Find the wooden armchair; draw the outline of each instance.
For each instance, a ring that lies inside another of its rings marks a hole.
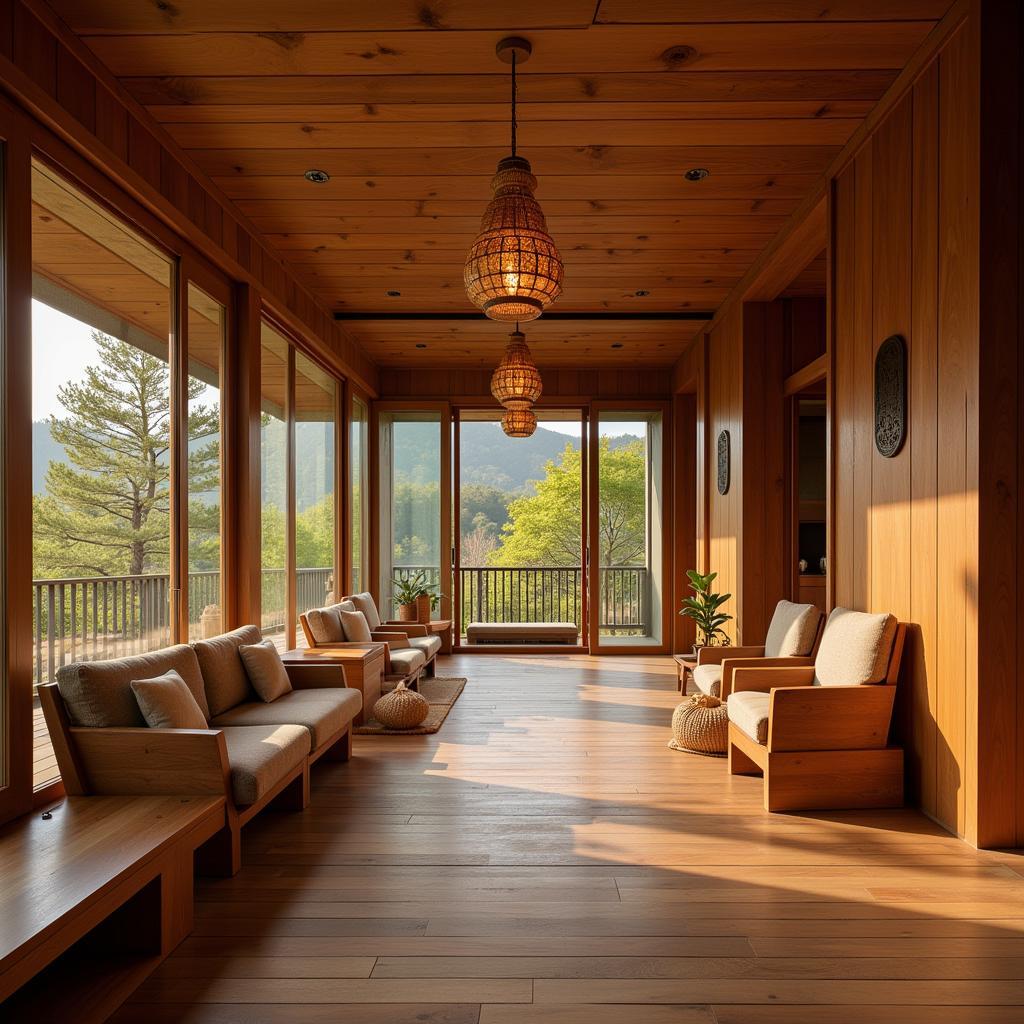
[[[888,745],[893,706],[907,627],[890,616],[877,616],[836,608],[827,622],[813,665],[741,665],[733,669],[729,702],[729,774],[764,774],[764,809],[771,811],[901,806],[903,801],[903,750]]]
[[[694,683],[701,692],[726,700],[733,689],[733,675],[738,668],[763,667],[812,666],[821,639],[824,616],[818,608],[810,604],[796,604],[783,600],[777,604],[763,646],[702,647],[698,650],[697,664],[692,673]]]

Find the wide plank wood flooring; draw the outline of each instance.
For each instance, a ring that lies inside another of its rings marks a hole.
[[[312,804],[304,813],[263,813],[243,834],[244,869],[232,880],[200,881],[195,932],[114,1018],[117,1024],[335,1023],[358,1024],[998,1024],[1024,1020],[1024,856],[976,852],[914,811],[765,815],[759,779],[728,777],[724,761],[668,750],[670,713],[677,703],[673,662],[663,657],[465,656],[442,659],[439,673],[471,680],[439,734],[423,737],[356,737],[354,761],[315,769]]]

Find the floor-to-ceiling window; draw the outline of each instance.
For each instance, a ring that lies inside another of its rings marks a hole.
[[[295,433],[294,443],[295,489],[294,536],[296,593],[296,615],[325,604],[337,591],[335,574],[337,521],[335,493],[337,396],[337,380],[300,352],[295,357],[294,413]],[[301,630],[297,629],[297,640],[302,638]]]
[[[143,237],[44,164],[32,166],[33,317],[32,321],[33,667],[36,685],[53,679],[60,665],[151,650],[166,645],[175,634],[171,617],[171,455],[172,433],[170,343],[175,276],[173,261]],[[34,776],[37,787],[56,777],[57,770],[41,721],[37,721]]]
[[[190,282],[187,287],[187,323],[188,369],[187,392],[188,412],[187,427],[188,449],[187,568],[188,635],[191,641],[216,635],[224,629],[222,557],[222,364],[226,324],[226,306]]]
[[[425,411],[386,411],[380,415],[380,487],[381,509],[380,552],[382,612],[390,616],[394,611],[394,581],[419,576],[430,585],[448,592],[442,581],[441,570],[448,561],[442,550],[442,418],[440,413]]]
[[[664,504],[663,467],[663,416],[661,411],[599,410],[594,421],[592,456],[594,468],[591,479],[596,482],[596,494],[591,506],[591,592],[592,616],[596,621],[598,646],[661,644],[663,636],[664,566],[663,514]]]
[[[459,415],[457,452],[458,480],[458,561],[456,582],[459,594],[456,627],[462,637],[471,623],[561,623],[575,625],[574,643],[585,629],[583,571],[583,425],[580,411],[544,410],[539,412],[537,429],[529,438],[510,438],[503,433],[498,410],[463,410]]]
[[[288,596],[288,467],[288,398],[290,387],[290,347],[288,341],[268,323],[263,322],[261,329],[260,388],[261,574],[261,628],[265,636],[280,636],[286,632]]]
[[[351,556],[351,573],[350,586],[353,593],[363,592],[369,588],[369,530],[368,525],[369,415],[367,404],[357,396],[353,396],[351,401],[349,461],[350,507],[349,539]]]

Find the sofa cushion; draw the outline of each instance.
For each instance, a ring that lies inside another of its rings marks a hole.
[[[381,624],[379,613],[372,595],[366,592],[351,596],[350,600],[357,610],[363,613],[371,630],[376,630]]]
[[[898,621],[890,614],[873,614],[837,607],[832,612],[827,621],[815,662],[815,686],[877,684],[884,681]]]
[[[727,706],[729,721],[733,723],[746,734],[760,744],[767,744],[769,718],[770,694],[756,691],[743,691],[728,695]]]
[[[797,604],[782,599],[777,605],[771,621],[765,642],[765,656],[769,658],[784,657],[808,657],[812,652],[821,614],[818,608],[812,604]]]
[[[210,717],[217,716],[230,708],[253,698],[254,693],[238,651],[238,646],[257,644],[263,639],[260,631],[255,625],[248,625],[210,639],[195,642],[193,646],[202,673]]]
[[[319,645],[333,643],[344,642],[345,636],[340,616],[335,605],[327,608],[311,609],[306,612],[306,620],[315,643]]]
[[[210,725],[217,727],[287,725],[300,725],[310,732],[311,748],[317,748],[348,725],[361,710],[362,698],[360,691],[354,688],[320,688],[304,690],[294,690],[271,703],[249,702],[235,707],[216,718]]]
[[[301,764],[310,751],[310,734],[307,728],[293,724],[273,724],[258,726],[230,726],[222,729],[227,749],[233,798],[236,804],[245,806],[259,801],[293,769]]]
[[[239,646],[238,651],[250,682],[261,700],[268,703],[274,701],[292,691],[291,683],[275,644],[270,640],[265,640],[258,644]]]
[[[699,691],[710,696],[721,697],[722,668],[720,664],[708,664],[706,665],[698,665],[691,674],[695,684]]]
[[[422,667],[425,662],[425,657],[422,651],[410,646],[399,650],[392,649],[390,653],[391,665],[391,674],[406,676]]]
[[[146,723],[131,687],[132,681],[153,678],[172,670],[176,671],[187,685],[205,718],[210,717],[199,664],[194,651],[185,644],[156,651],[119,659],[75,663],[59,667],[56,673],[58,688],[67,708],[72,725],[90,727],[143,727]]]
[[[133,680],[130,685],[146,724],[152,728],[185,729],[207,729],[206,719],[190,689],[178,673],[172,669],[159,676],[143,680]]]
[[[371,629],[365,616],[361,611],[353,611],[341,610],[340,614],[346,639],[350,642],[363,643],[372,642]]]
[[[411,646],[422,651],[427,661],[436,654],[441,648],[441,641],[439,637],[435,635],[430,635],[423,637],[410,637],[409,642]]]

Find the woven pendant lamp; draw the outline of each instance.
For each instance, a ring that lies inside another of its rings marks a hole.
[[[505,410],[501,420],[502,429],[507,436],[514,438],[525,438],[530,436],[535,432],[537,425],[537,417],[530,408],[511,408]]]
[[[522,332],[516,330],[510,337],[504,356],[492,375],[491,382],[491,393],[496,400],[507,409],[530,409],[542,395],[542,381],[541,376],[534,362]]]
[[[543,211],[534,196],[537,180],[532,173],[529,161],[516,154],[516,66],[532,53],[531,43],[519,37],[501,40],[497,47],[498,56],[512,65],[511,155],[501,160],[491,183],[493,196],[483,215],[480,232],[472,245],[465,265],[464,278],[468,298],[491,319],[506,322],[526,322],[538,317],[562,291],[563,265],[558,249],[548,231]]]

